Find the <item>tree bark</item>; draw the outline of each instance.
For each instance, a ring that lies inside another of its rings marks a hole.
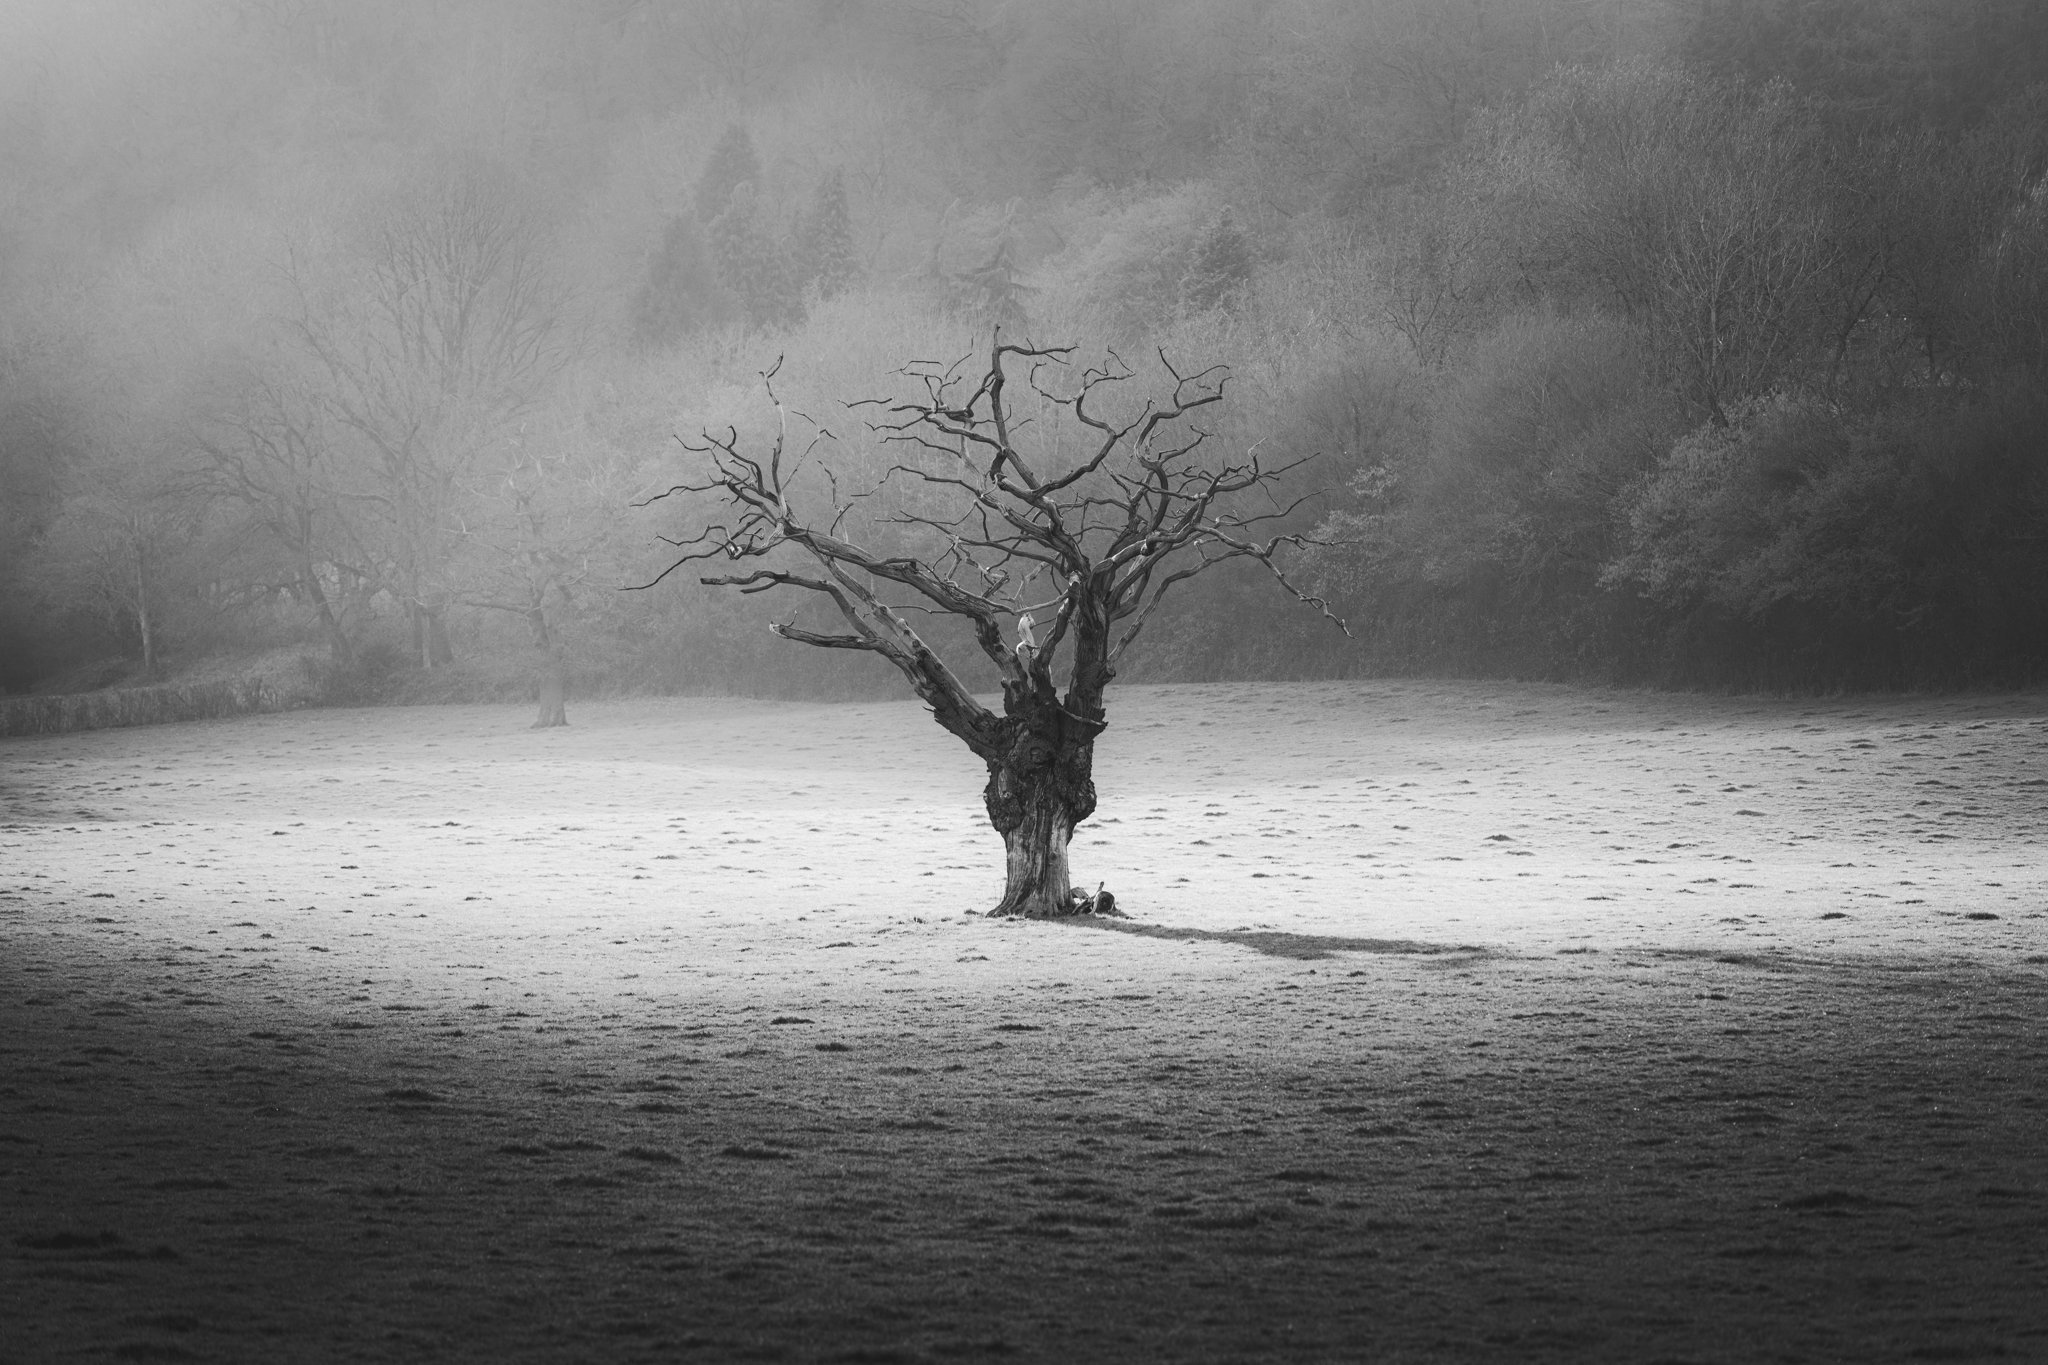
[[[302,582],[309,600],[314,604],[319,625],[330,650],[331,664],[338,669],[348,669],[354,662],[353,648],[335,613],[320,581],[318,571],[309,561],[302,568]]]
[[[440,606],[430,607],[422,603],[415,603],[412,608],[413,646],[414,654],[423,670],[453,664],[454,657]]]
[[[549,658],[542,668],[538,691],[538,706],[536,719],[531,728],[554,728],[567,726],[566,711],[566,667],[559,651],[551,651]]]
[[[134,559],[136,590],[136,615],[141,645],[143,674],[153,681],[157,674],[157,667],[154,626],[151,616],[145,553],[139,543],[134,549]]]
[[[537,689],[538,705],[536,719],[531,728],[551,728],[567,726],[565,703],[566,697],[567,665],[562,648],[553,641],[547,628],[543,609],[536,607],[529,612],[528,619],[534,634],[534,644],[539,656]]]
[[[1072,894],[1067,850],[1075,827],[1093,813],[1097,799],[1092,780],[1092,755],[1095,727],[1077,723],[1056,707],[1011,720],[1015,736],[1007,752],[991,760],[983,799],[992,824],[1006,841],[1006,884],[1003,899],[990,913],[994,916],[1049,918],[1075,914],[1092,907],[1092,899],[1082,904]]]

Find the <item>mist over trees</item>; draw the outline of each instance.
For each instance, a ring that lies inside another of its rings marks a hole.
[[[688,587],[628,593],[663,567],[660,516],[631,504],[710,470],[671,435],[729,428],[751,448],[770,439],[757,376],[779,357],[783,401],[836,431],[849,485],[872,486],[892,459],[840,406],[900,389],[903,366],[986,353],[988,336],[1232,370],[1233,399],[1205,448],[1290,471],[1276,504],[1316,493],[1276,528],[1339,543],[1295,555],[1286,570],[1350,621],[1355,640],[1275,609],[1259,576],[1219,567],[1159,610],[1121,669],[1131,679],[1422,671],[1791,687],[1993,684],[2039,680],[2048,645],[2048,10],[2024,0],[463,0],[421,7],[388,0],[51,0],[0,15],[0,688],[78,689],[225,661],[290,657],[328,697],[499,697],[560,687],[840,694],[889,687],[888,666],[854,651],[790,651],[767,627],[821,628],[786,605]]]

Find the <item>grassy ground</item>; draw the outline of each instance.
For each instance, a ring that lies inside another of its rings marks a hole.
[[[526,707],[329,711],[0,743],[0,1360],[1841,1360],[2027,1358],[2048,1354],[2048,1013],[2047,697],[1775,704],[1485,684],[1129,688],[1097,762],[1102,814],[1076,838],[1076,880],[1106,880],[1134,921],[1050,926],[988,921],[1000,846],[981,822],[975,765],[913,707],[643,701],[572,708],[570,731],[526,732]]]

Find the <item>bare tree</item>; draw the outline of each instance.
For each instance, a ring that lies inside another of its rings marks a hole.
[[[609,462],[583,454],[573,422],[561,405],[542,411],[507,441],[500,456],[473,481],[461,530],[469,552],[462,577],[472,585],[462,599],[468,606],[514,614],[525,623],[532,652],[538,707],[533,729],[565,726],[569,652],[579,593],[602,565],[620,495]]]
[[[779,425],[764,454],[744,453],[736,430],[684,445],[709,458],[706,476],[654,496],[684,500],[698,529],[668,542],[682,553],[654,582],[689,564],[733,562],[735,569],[699,580],[751,594],[785,587],[817,595],[835,609],[845,631],[777,623],[776,634],[805,645],[876,653],[901,672],[938,721],[987,765],[986,813],[1006,844],[1006,891],[992,914],[1046,917],[1113,908],[1113,899],[1072,890],[1067,853],[1073,829],[1096,810],[1092,748],[1106,726],[1104,692],[1133,643],[1172,587],[1220,563],[1243,558],[1261,563],[1285,591],[1334,620],[1324,602],[1290,583],[1279,556],[1304,536],[1266,533],[1292,510],[1274,497],[1275,485],[1301,461],[1267,465],[1254,450],[1239,458],[1209,459],[1198,415],[1223,399],[1227,375],[1220,367],[1184,375],[1160,356],[1169,390],[1122,417],[1107,414],[1135,373],[1114,356],[1076,372],[1071,349],[1005,345],[997,333],[983,367],[917,365],[900,372],[922,391],[913,401],[867,400],[869,428],[895,460],[867,490],[849,491],[832,466],[838,439],[823,427],[801,453],[789,449],[789,413],[774,397],[772,368],[764,377]],[[1001,713],[984,706],[933,646],[937,631],[911,626],[912,614],[962,623],[1001,685]],[[896,495],[893,510],[868,516],[866,506],[885,491]],[[1022,369],[1027,391],[1013,394],[1011,369]]]
[[[1868,305],[1854,297],[1865,285],[1827,203],[1828,153],[1817,124],[1781,90],[1721,87],[1683,68],[1632,61],[1612,70],[1561,70],[1525,102],[1493,112],[1456,172],[1460,232],[1477,248],[1451,264],[1470,281],[1468,298],[1490,288],[1496,308],[1574,294],[1645,325],[1673,379],[1699,409],[1720,422],[1739,401],[1824,364],[1840,317],[1853,321]]]
[[[70,472],[72,483],[60,513],[49,526],[30,564],[32,586],[48,608],[69,606],[102,613],[110,635],[134,643],[144,678],[156,679],[161,669],[168,623],[182,611],[188,617],[202,608],[210,568],[206,505],[194,492],[175,458],[175,415],[114,401],[86,426],[83,456]]]
[[[562,368],[564,303],[547,270],[545,230],[518,180],[488,161],[460,160],[408,185],[378,215],[345,286],[323,296],[308,286],[307,271],[295,260],[286,273],[299,298],[292,333],[322,378],[323,420],[336,437],[351,441],[353,459],[367,470],[364,524],[380,531],[380,584],[408,608],[418,662],[429,667],[451,660],[443,613],[457,595],[451,569],[462,538],[459,498],[487,452],[500,443]]]
[[[285,560],[289,582],[312,609],[334,666],[345,669],[354,662],[354,643],[348,631],[349,584],[366,578],[352,516],[356,509],[346,470],[339,468],[334,447],[322,427],[318,404],[309,401],[291,376],[252,372],[194,426],[192,441],[197,457],[196,485],[208,495],[241,508],[250,523]]]

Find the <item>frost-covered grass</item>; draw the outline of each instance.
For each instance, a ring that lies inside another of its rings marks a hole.
[[[0,743],[0,1044],[6,1048],[0,1237],[37,1293],[11,1329],[27,1358],[95,1351],[508,1360],[617,1357],[621,1350],[860,1358],[1745,1358],[1794,1344],[1828,1359],[2038,1347],[2038,1225],[2048,1152],[2038,1108],[2048,1074],[2048,859],[2040,845],[2048,703],[2042,696],[1784,703],[1469,683],[1124,688],[1097,760],[1102,809],[1076,838],[1075,880],[1107,882],[1134,919],[1105,925],[991,922],[1001,847],[980,816],[977,766],[915,706],[644,700],[572,706],[569,731],[529,732],[524,706],[331,710]]]

